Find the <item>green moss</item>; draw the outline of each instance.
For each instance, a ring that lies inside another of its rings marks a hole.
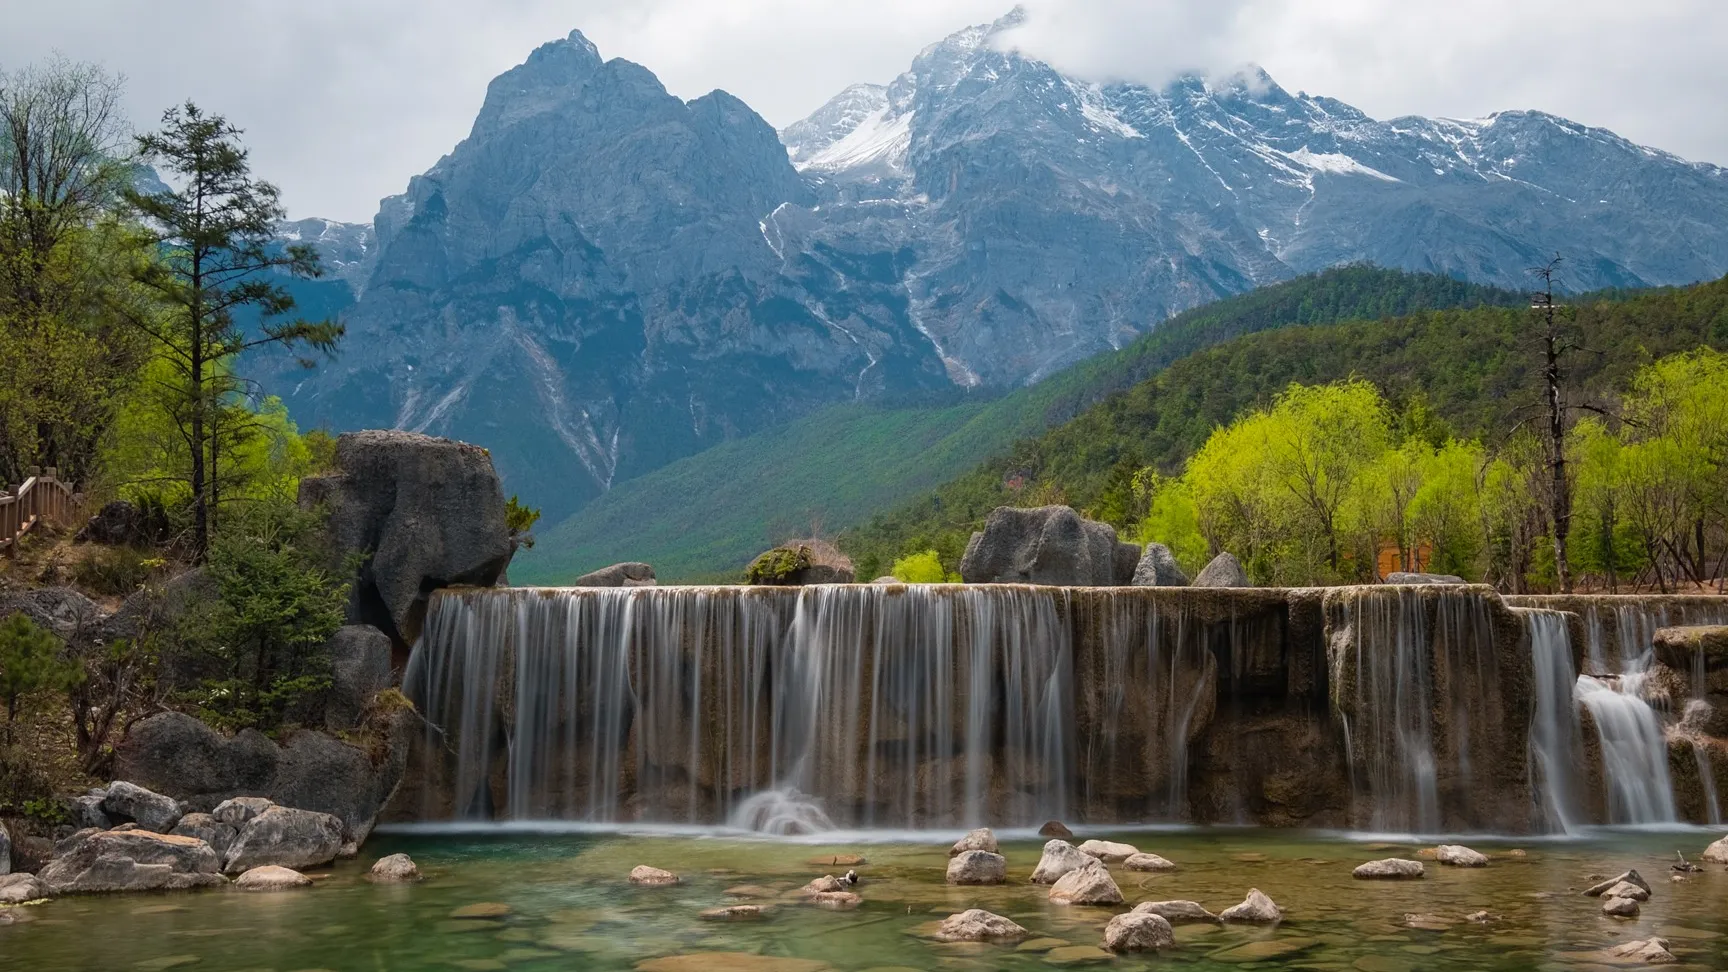
[[[813,564],[808,546],[800,545],[796,547],[787,546],[777,547],[765,552],[753,560],[746,570],[746,582],[752,585],[789,585],[797,573],[807,569]]]

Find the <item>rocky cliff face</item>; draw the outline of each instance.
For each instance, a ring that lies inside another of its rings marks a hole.
[[[493,82],[470,136],[381,208],[373,230],[305,220],[287,231],[318,242],[358,295],[341,359],[311,374],[285,369],[278,384],[299,417],[340,428],[391,426],[488,442],[508,483],[557,518],[620,480],[822,404],[913,389],[1023,383],[1126,340],[1186,307],[1325,266],[1356,260],[1522,286],[1526,267],[1564,252],[1569,287],[1684,283],[1728,272],[1728,175],[1541,112],[1510,112],[1479,120],[1375,119],[1333,99],[1290,94],[1258,70],[1226,82],[1184,78],[1162,89],[1087,83],[1007,48],[1018,14],[932,44],[889,86],[855,85],[779,136],[744,104],[720,91],[686,103],[670,95],[645,67],[603,58],[579,32],[545,46]]]

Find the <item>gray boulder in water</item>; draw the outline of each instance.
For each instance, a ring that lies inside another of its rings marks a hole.
[[[136,822],[141,829],[160,833],[169,833],[182,816],[182,809],[175,799],[125,781],[113,781],[107,787],[103,808],[109,817]]]
[[[342,820],[330,814],[278,806],[265,811],[248,821],[239,831],[225,856],[224,869],[228,874],[239,874],[256,867],[272,865],[295,869],[324,865],[335,860],[344,842]]]
[[[1226,551],[1219,554],[1195,577],[1192,586],[1197,587],[1222,588],[1244,588],[1253,586],[1239,560],[1232,554]]]
[[[176,890],[221,884],[218,856],[208,844],[196,838],[159,834],[144,830],[122,831],[82,831],[56,846],[55,857],[38,875],[39,882],[52,894],[87,893],[157,890]]]
[[[1138,587],[1179,587],[1189,585],[1189,580],[1166,545],[1158,543],[1151,543],[1146,545],[1132,576],[1131,585]]]
[[[402,645],[411,644],[419,633],[431,592],[453,585],[493,586],[504,573],[515,548],[506,523],[506,501],[489,453],[479,446],[402,431],[371,430],[340,435],[336,448],[338,473],[302,479],[298,500],[304,508],[324,507],[328,510],[330,537],[342,555],[358,554],[365,558],[351,594],[350,620],[377,625]]]
[[[1056,586],[1122,586],[1130,583],[1141,558],[1138,546],[1119,542],[1113,526],[1085,519],[1066,505],[1030,509],[999,507],[988,516],[984,531],[974,534],[959,567],[965,583],[1026,583]]]
[[[1467,583],[1463,578],[1453,575],[1412,572],[1392,572],[1385,576],[1384,583],[1392,585],[1463,585]]]
[[[645,563],[627,562],[612,565],[578,577],[570,586],[583,588],[598,587],[612,588],[619,587],[627,588],[656,586],[657,580],[653,567]]]

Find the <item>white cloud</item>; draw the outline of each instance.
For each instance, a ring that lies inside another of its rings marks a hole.
[[[925,45],[955,29],[1001,16],[1013,0],[381,0],[228,1],[216,16],[207,0],[60,0],[11,10],[0,43],[0,65],[15,66],[55,49],[129,75],[129,101],[139,126],[150,126],[164,107],[189,97],[245,126],[258,172],[282,185],[293,214],[368,220],[379,197],[398,191],[466,134],[489,81],[539,44],[580,27],[609,56],[627,57],[653,69],[674,93],[691,98],[718,86],[738,95],[778,126],[796,120],[852,81],[891,79]],[[1015,39],[1028,50],[1081,75],[1158,82],[1189,68],[1222,71],[1256,61],[1287,87],[1340,98],[1380,117],[1409,113],[1474,116],[1509,108],[1543,108],[1693,158],[1728,163],[1728,116],[1719,108],[1728,68],[1718,49],[1728,36],[1728,4],[1718,0],[1252,0],[1028,0],[1033,20]]]

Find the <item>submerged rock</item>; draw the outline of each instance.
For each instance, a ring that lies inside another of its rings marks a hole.
[[[420,881],[422,877],[416,864],[407,854],[399,853],[380,858],[368,872],[367,880],[377,883],[410,883]]]
[[[1182,587],[1188,585],[1189,580],[1166,545],[1158,543],[1149,543],[1145,547],[1131,580],[1131,585],[1138,587]]]
[[[669,871],[645,865],[636,865],[629,874],[630,883],[643,886],[667,886],[679,884],[680,880],[678,875]]]
[[[1176,864],[1155,854],[1145,853],[1136,853],[1129,856],[1122,862],[1127,869],[1135,871],[1150,872],[1165,872],[1174,871],[1178,869]]]
[[[1597,897],[1602,895],[1620,883],[1628,883],[1641,888],[1648,893],[1652,890],[1649,885],[1636,870],[1628,870],[1620,875],[1606,880],[1587,888],[1581,893],[1585,896]]]
[[[1467,867],[1486,867],[1489,863],[1489,857],[1462,845],[1440,845],[1435,850],[1435,858],[1439,863],[1450,866]]]
[[[1425,867],[1421,861],[1402,859],[1383,859],[1362,864],[1353,870],[1353,875],[1356,879],[1371,880],[1377,879],[1386,880],[1411,879],[1424,877]]]
[[[985,851],[993,854],[999,852],[998,840],[989,828],[980,828],[971,831],[956,842],[949,850],[949,856],[953,857],[968,851]]]
[[[511,914],[513,909],[507,904],[499,902],[480,902],[455,908],[450,914],[450,918],[464,920],[493,920],[506,918]]]
[[[275,865],[296,869],[326,865],[335,860],[344,843],[342,820],[330,814],[278,806],[258,814],[240,828],[225,858],[224,871],[235,875],[262,865]]]
[[[234,883],[237,888],[248,891],[277,891],[310,886],[313,882],[309,877],[293,869],[274,865],[264,865],[247,870],[238,877]]]
[[[1191,586],[1207,588],[1246,588],[1252,586],[1246,573],[1239,560],[1230,552],[1222,552],[1204,567],[1194,579]]]
[[[976,885],[999,884],[1006,882],[1006,859],[1001,855],[981,850],[967,850],[950,859],[946,874],[946,883],[957,885]]]
[[[1098,840],[1087,840],[1078,847],[1082,853],[1107,863],[1120,863],[1138,854],[1138,849],[1129,844]]]
[[[851,910],[860,906],[863,900],[860,895],[849,891],[827,891],[816,893],[810,896],[810,902],[818,907],[833,910]]]
[[[1085,866],[1090,861],[1095,860],[1064,840],[1053,839],[1045,843],[1041,858],[1030,879],[1033,883],[1044,884],[1053,884],[1063,876],[1078,868]]]
[[[1111,905],[1123,903],[1123,896],[1105,865],[1096,859],[1092,859],[1082,866],[1066,873],[1052,886],[1048,895],[1050,900],[1060,904],[1081,905]]]
[[[110,818],[136,822],[141,829],[160,833],[169,833],[181,817],[182,811],[179,803],[174,799],[125,781],[113,781],[107,788],[102,808]]]
[[[736,921],[760,919],[766,915],[769,909],[765,906],[753,904],[738,904],[708,909],[700,912],[697,918],[707,921]]]
[[[1198,922],[1213,923],[1220,921],[1219,916],[1210,912],[1197,902],[1185,900],[1173,900],[1171,901],[1143,902],[1135,906],[1134,911],[1157,915],[1172,923]]]
[[[1029,935],[1026,929],[1008,918],[980,909],[975,908],[950,916],[943,920],[935,935],[937,940],[947,942],[1019,942]]]
[[[1266,895],[1257,889],[1250,889],[1244,901],[1221,912],[1219,916],[1221,920],[1229,922],[1258,923],[1272,923],[1282,921],[1282,910]]]
[[[1114,916],[1106,926],[1103,936],[1102,947],[1107,950],[1120,953],[1158,950],[1174,945],[1174,935],[1170,922],[1158,914],[1136,910],[1131,912]]]
[[[43,887],[52,894],[158,890],[176,890],[223,884],[218,857],[206,842],[195,838],[162,834],[140,829],[124,832],[82,831],[56,846],[54,858],[37,877]]]
[[[1050,820],[1040,827],[1038,835],[1048,838],[1070,839],[1074,836],[1073,832],[1062,822],[1055,820]]]
[[[1609,948],[1604,954],[1613,959],[1628,960],[1648,964],[1673,964],[1679,960],[1671,953],[1669,940],[1653,937],[1649,939],[1633,941]]]

